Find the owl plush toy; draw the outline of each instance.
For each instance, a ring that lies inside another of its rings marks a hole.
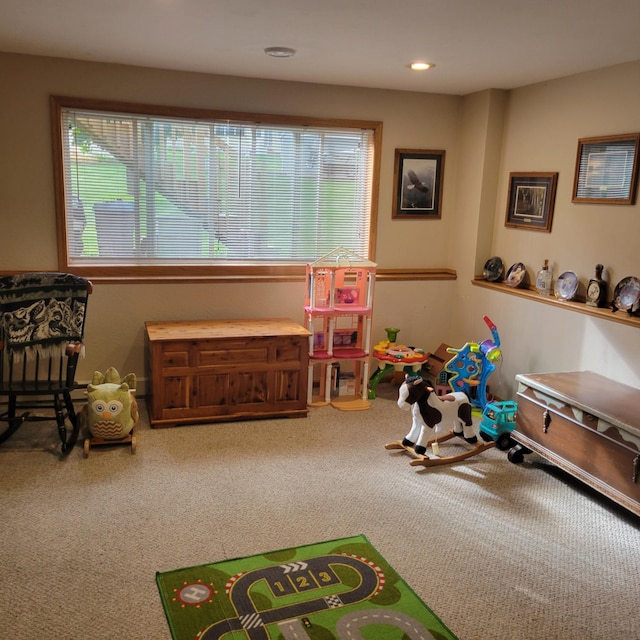
[[[87,407],[87,426],[92,436],[108,440],[118,440],[126,437],[137,423],[139,415],[135,394],[136,379],[134,374],[129,374],[122,379],[116,369],[112,367],[103,374],[97,371],[93,375],[92,382],[87,387],[88,402]]]

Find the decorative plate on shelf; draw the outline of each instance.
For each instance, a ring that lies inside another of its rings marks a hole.
[[[567,301],[573,299],[579,286],[579,280],[575,272],[571,271],[566,271],[559,276],[554,287],[554,294],[558,299]]]
[[[640,279],[630,276],[622,279],[617,285],[614,292],[611,305],[614,311],[618,309],[627,311],[631,313],[637,310],[640,302]]]
[[[500,257],[495,256],[491,258],[485,263],[484,268],[483,274],[485,279],[490,282],[494,282],[498,280],[502,277],[503,271],[503,263]]]
[[[505,281],[508,286],[515,288],[519,287],[523,280],[526,274],[526,269],[524,263],[519,262],[512,265],[507,273]]]

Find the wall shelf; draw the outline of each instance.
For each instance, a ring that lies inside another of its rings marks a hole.
[[[490,282],[485,280],[482,276],[476,276],[472,281],[472,285],[503,293],[520,297],[527,298],[533,301],[558,307],[562,309],[579,313],[629,326],[640,328],[640,317],[630,315],[624,311],[619,311],[613,312],[610,307],[600,308],[588,306],[585,302],[577,300],[567,301],[559,300],[553,296],[543,296],[538,294],[534,289],[528,288],[516,288],[510,287],[503,283]]]

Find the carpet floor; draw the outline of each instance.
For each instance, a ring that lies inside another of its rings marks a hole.
[[[0,447],[0,568],[0,597],[4,614],[0,630],[1,640],[70,639],[170,640],[171,635],[155,583],[155,573],[363,533],[387,561],[460,640],[587,640],[640,638],[640,613],[637,584],[640,573],[640,520],[533,455],[520,465],[510,464],[504,452],[493,449],[455,465],[428,468],[410,467],[407,453],[385,450],[384,445],[407,434],[410,416],[396,407],[396,387],[382,382],[369,410],[342,412],[331,407],[313,408],[306,418],[251,421],[150,430],[143,401],[135,455],[128,446],[92,449],[88,458],[82,456],[82,440],[64,461],[55,454],[55,433],[21,431]]]

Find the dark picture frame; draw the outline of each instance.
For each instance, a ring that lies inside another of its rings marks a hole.
[[[506,213],[505,226],[547,232],[551,231],[555,202],[558,174],[557,172],[510,172],[510,178],[507,209]]]
[[[440,219],[442,214],[442,200],[445,154],[445,150],[422,150],[396,149],[394,167],[394,193],[392,211],[392,219]]]
[[[578,146],[572,199],[572,203],[585,203],[631,205],[635,203],[638,178],[638,155],[640,139],[640,133],[633,133],[599,137],[583,138],[578,140]]]

